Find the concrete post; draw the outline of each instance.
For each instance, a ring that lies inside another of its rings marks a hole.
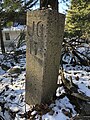
[[[28,12],[27,15],[27,41],[26,60],[26,101],[28,104],[35,105],[33,104],[47,103],[51,100],[56,91],[57,85],[57,80],[59,68],[60,60],[61,44],[62,44],[64,29],[65,16],[62,14],[60,14],[52,10],[35,10],[37,11]]]

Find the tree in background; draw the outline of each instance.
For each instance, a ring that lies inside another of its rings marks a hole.
[[[26,19],[26,12],[27,10],[31,10],[31,8],[39,1],[37,0],[3,0],[3,2],[0,2],[0,37],[1,47],[2,53],[5,53],[4,42],[3,43],[2,31],[3,27],[4,27],[8,24],[6,23],[12,22],[16,22],[18,18],[19,20],[20,16],[23,16],[24,14],[24,19]],[[53,10],[57,10],[58,12],[58,0],[40,0],[40,6],[42,10],[42,7],[48,8],[48,5],[50,5]],[[70,1],[68,0],[60,0],[63,2]]]
[[[7,26],[5,25],[9,22],[14,22],[16,18],[17,19],[18,19],[20,15],[26,12],[26,10],[31,9],[29,8],[33,7],[33,5],[39,0],[27,0],[25,3],[25,0],[3,0],[3,2],[0,1],[0,37],[1,47],[2,53],[5,53],[5,49],[2,35],[2,30],[4,26]]]
[[[43,8],[41,7],[48,8],[48,5],[50,5],[50,7],[54,10],[58,11],[58,0],[40,0],[40,6],[41,10]]]
[[[68,6],[67,2],[71,1],[69,0],[40,0],[40,9],[45,8],[46,10],[49,6],[50,8],[51,6],[52,10],[56,10],[58,13],[59,7],[59,3],[63,3],[62,4],[64,3]]]
[[[72,0],[71,2],[71,6],[68,12],[66,19],[66,24],[65,31],[66,35],[72,36],[76,36],[88,39],[89,37],[90,39],[90,1],[88,0]]]

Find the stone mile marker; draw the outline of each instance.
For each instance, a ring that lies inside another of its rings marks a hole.
[[[64,15],[59,13],[54,10],[51,10],[47,9],[45,10],[38,10],[32,11],[27,13],[27,41],[26,60],[26,103],[29,103],[27,104],[32,105],[44,103],[49,103],[55,94],[57,86],[57,81],[59,69],[60,59],[61,46],[63,38],[64,29],[65,17]]]

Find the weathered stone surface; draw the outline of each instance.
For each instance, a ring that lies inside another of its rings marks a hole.
[[[60,59],[61,45],[63,38],[64,24],[65,20],[65,16],[62,14],[57,13],[56,11],[44,10],[39,10],[41,11],[35,10],[37,11],[28,12],[27,15],[27,42],[26,61],[26,102],[29,104],[35,104],[46,103],[50,101],[55,93],[55,92],[57,85],[57,80],[59,67]]]

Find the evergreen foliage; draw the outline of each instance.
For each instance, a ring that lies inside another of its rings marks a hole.
[[[31,8],[32,6],[33,8],[33,5],[39,0],[27,0],[25,3],[25,0],[2,0],[4,1],[0,3],[0,17],[4,23],[4,24],[9,21],[14,21],[16,18],[17,16],[17,20],[21,13],[22,14],[26,12],[26,10],[27,10]]]
[[[65,34],[66,33],[65,35],[74,36],[82,37],[83,38],[88,38],[86,39],[90,38],[90,0],[72,0],[71,3],[71,7],[68,12],[66,20]]]
[[[0,37],[1,47],[2,53],[5,53],[5,49],[2,35],[2,31],[3,27],[7,25],[7,23],[14,22],[16,18],[17,19],[18,19],[21,13],[22,14],[26,12],[26,10],[27,10],[33,6],[38,0],[26,0],[28,1],[22,0],[4,0],[2,1],[4,2],[0,1]]]

